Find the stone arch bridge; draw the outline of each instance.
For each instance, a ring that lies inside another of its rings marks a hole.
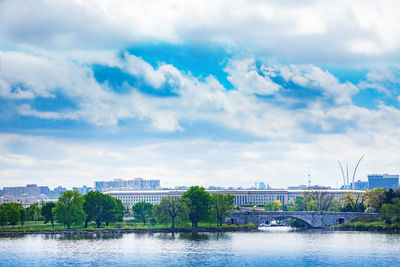
[[[373,216],[380,216],[380,213],[349,212],[338,212],[306,211],[271,211],[267,212],[251,211],[244,212],[232,212],[231,217],[231,223],[236,224],[243,224],[252,223],[257,226],[266,221],[269,221],[275,218],[280,217],[288,217],[298,219],[304,222],[308,225],[313,228],[319,228],[340,223],[348,222],[360,217]]]

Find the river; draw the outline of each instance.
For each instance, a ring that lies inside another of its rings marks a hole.
[[[400,266],[400,234],[394,234],[370,232],[348,232],[313,230],[293,231],[287,228],[276,228],[267,229],[263,232],[217,234],[213,233],[196,235],[188,234],[132,234],[110,235],[30,235],[14,237],[0,237],[0,266],[68,266],[72,265],[85,266],[122,266],[131,265],[150,266],[154,265],[163,266],[275,266],[313,266],[317,265],[330,266]]]

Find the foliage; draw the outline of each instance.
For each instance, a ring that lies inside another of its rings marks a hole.
[[[381,213],[382,213],[384,217],[397,216],[399,216],[400,214],[400,198],[393,198],[391,201],[391,203],[386,203],[382,204],[381,209]]]
[[[383,203],[385,204],[385,203],[389,204],[394,202],[392,201],[397,198],[400,198],[400,189],[398,189],[395,191],[392,189],[387,190],[389,191],[385,191]]]
[[[211,203],[212,213],[215,218],[216,218],[217,222],[217,223],[221,228],[224,219],[230,214],[230,211],[234,209],[234,197],[228,194],[226,195],[218,194],[216,194],[211,196]]]
[[[209,218],[210,214],[211,197],[209,193],[202,187],[197,186],[193,186],[183,194],[182,198],[185,202],[189,209],[189,218],[192,223],[193,227],[197,228],[199,221],[206,220]]]
[[[370,211],[375,212],[379,212],[384,201],[385,197],[385,189],[383,188],[375,188],[365,193],[365,199]]]
[[[275,201],[270,203],[268,203],[264,205],[264,209],[267,211],[277,211],[281,209],[282,205],[280,201],[278,200]]]
[[[13,226],[15,226],[20,220],[20,212],[23,208],[21,204],[19,203],[4,203],[0,205],[0,210],[2,210],[4,211],[4,215],[3,216],[7,219],[5,220]]]
[[[160,204],[154,206],[153,210],[155,218],[161,223],[171,223],[171,228],[175,228],[175,222],[176,220],[183,221],[187,219],[188,215],[188,209],[184,202],[178,200],[174,198],[162,198]]]
[[[41,211],[39,207],[38,203],[34,203],[27,207],[26,212],[26,219],[29,221],[33,221],[37,222],[40,218],[41,213],[40,213]]]
[[[86,215],[85,226],[86,228],[88,222],[93,221],[96,223],[98,229],[99,228],[101,227],[102,220],[103,222],[106,216],[106,215],[109,211],[106,209],[111,209],[112,207],[111,205],[107,205],[106,200],[107,202],[105,195],[103,194],[104,193],[91,191],[92,192],[88,192],[85,196],[84,195],[85,201],[83,205],[83,208]]]
[[[1,207],[0,205],[0,226],[2,226],[4,230],[6,223],[7,225],[7,217],[6,210],[2,208]]]
[[[55,220],[67,226],[69,230],[72,223],[78,224],[83,222],[85,218],[85,214],[83,210],[83,206],[84,200],[83,196],[77,191],[68,190],[62,193],[59,198],[54,209]]]
[[[303,196],[308,211],[325,211],[336,210],[337,204],[337,200],[335,199],[335,195],[328,192],[329,191],[318,189],[308,189],[303,192]]]
[[[146,225],[146,220],[150,218],[151,218],[152,214],[153,206],[151,203],[145,202],[137,202],[132,208],[133,212],[135,217],[140,219],[143,221],[143,225]]]
[[[245,225],[243,225],[244,228],[253,229],[257,228],[256,227],[253,223],[250,222]]]
[[[24,226],[25,218],[26,214],[25,216],[26,211],[22,206],[19,210],[20,218],[20,223],[22,228]]]
[[[293,209],[295,211],[306,211],[307,209],[307,203],[305,198],[303,197],[298,197],[294,200]]]
[[[342,204],[341,211],[346,212],[364,212],[365,208],[364,202],[365,196],[364,194],[357,194],[356,197],[352,194],[347,192],[341,198]]]
[[[298,219],[290,219],[290,226],[296,228],[307,228],[307,224],[304,222]]]
[[[53,229],[54,227],[54,218],[53,209],[55,208],[56,204],[53,202],[49,202],[42,206],[41,211],[41,215],[42,215],[44,219],[44,223],[51,222]]]

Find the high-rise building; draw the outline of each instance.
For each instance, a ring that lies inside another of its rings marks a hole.
[[[51,195],[57,197],[64,192],[67,191],[67,188],[61,186],[57,186],[59,187],[55,187],[51,192]]]
[[[3,195],[18,196],[26,195],[27,196],[31,196],[48,195],[50,194],[50,190],[48,186],[38,186],[35,184],[28,184],[27,186],[23,187],[24,186],[14,187],[4,187],[3,190]]]
[[[131,180],[115,179],[112,181],[95,181],[95,190],[103,192],[113,190],[113,191],[134,190],[154,190],[160,187],[160,180],[151,179],[147,180],[142,178],[135,178]]]
[[[92,187],[88,187],[85,185],[81,187],[73,187],[73,189],[74,191],[78,191],[79,193],[84,194],[89,193],[87,192],[92,191]]]
[[[399,175],[379,174],[370,174],[372,175],[368,175],[368,188],[371,189],[381,187],[381,188],[385,188],[386,190],[393,189],[397,189],[399,186]]]
[[[351,189],[358,190],[364,190],[368,189],[368,181],[363,181],[359,180],[352,183],[351,184]]]

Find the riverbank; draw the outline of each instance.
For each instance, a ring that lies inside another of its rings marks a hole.
[[[142,229],[97,229],[67,230],[26,230],[4,231],[0,231],[0,236],[32,235],[37,234],[63,234],[75,235],[98,234],[123,234],[130,233],[143,234],[166,233],[191,233],[195,232],[200,233],[207,233],[230,232],[254,232],[259,230],[257,228],[245,225],[246,226],[230,227],[217,228],[211,227],[201,227],[196,229],[192,228],[178,228],[174,229],[168,228]]]

